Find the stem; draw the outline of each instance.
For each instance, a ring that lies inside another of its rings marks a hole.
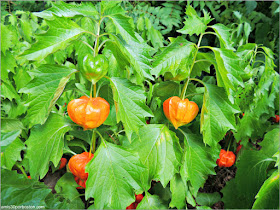
[[[210,62],[210,61],[206,59],[202,59],[200,60],[196,60],[195,63],[201,62],[204,61]]]
[[[203,34],[212,34],[216,36],[218,35],[214,32],[206,32]]]
[[[200,95],[204,93],[195,93],[193,94],[189,94],[185,96],[186,98],[192,96],[196,95]]]
[[[100,51],[101,47],[108,41],[110,41],[110,39],[106,39],[108,40],[104,40],[99,46],[98,51]]]
[[[22,166],[17,164],[18,163],[14,164],[21,170],[22,174],[24,174],[24,175],[27,179],[28,177]]]
[[[183,90],[180,96],[180,97],[183,101],[185,99],[185,95],[186,91],[190,78],[188,77],[186,82],[185,83],[184,88],[183,86]]]
[[[102,135],[96,130],[96,132],[100,137],[102,141],[105,141]]]
[[[89,157],[90,157],[92,152],[94,153],[95,151],[96,137],[95,132],[96,134],[96,129],[93,129],[92,137],[90,149],[89,153]]]
[[[230,133],[229,136],[229,141],[228,139],[229,143],[228,141],[227,151],[229,151],[230,144],[231,142],[231,137],[232,133]]]
[[[92,90],[93,84],[91,84],[90,94],[90,98],[92,98]]]
[[[196,81],[200,83],[204,86],[205,86],[204,82],[198,79],[194,78],[190,78],[190,80]]]
[[[84,41],[78,40],[80,41],[86,45],[94,52],[94,51],[93,47],[89,45],[89,44]]]
[[[96,98],[96,83],[92,86],[94,86],[94,98]]]
[[[199,50],[202,39],[202,38],[205,33],[204,33],[200,35],[198,42],[197,47],[193,60],[193,62],[190,68],[190,74],[191,74],[195,61],[198,51]],[[183,88],[183,90],[180,97],[183,101],[185,99],[185,95],[188,85],[190,79],[190,75],[187,79]]]

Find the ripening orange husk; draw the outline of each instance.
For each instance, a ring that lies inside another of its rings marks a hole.
[[[167,118],[173,125],[176,129],[179,127],[187,124],[194,120],[197,115],[199,111],[199,109],[196,103],[187,99],[182,100],[178,97],[177,96],[173,96],[166,100],[163,104],[163,109],[164,113]]]
[[[108,102],[104,99],[100,97],[92,98],[88,98],[87,96],[83,96],[78,99],[75,99],[69,102],[67,109],[69,117],[77,124],[81,126],[86,130],[91,129],[98,127],[104,123],[108,116],[110,111],[110,106]]]

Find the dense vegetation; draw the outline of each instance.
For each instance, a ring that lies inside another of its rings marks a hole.
[[[34,206],[52,209],[184,209],[188,208],[207,209],[215,208],[238,209],[279,209],[279,1],[154,1],[120,1],[85,2],[41,1],[1,1],[1,196],[2,206]]]

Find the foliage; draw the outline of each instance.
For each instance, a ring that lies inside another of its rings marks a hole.
[[[2,171],[1,188],[3,205],[27,205],[44,206],[51,209],[124,209],[135,201],[135,194],[145,194],[137,209],[163,209],[172,208],[183,209],[191,206],[204,209],[210,208],[222,199],[226,208],[278,208],[278,181],[279,153],[279,128],[269,119],[279,113],[279,75],[276,71],[276,48],[278,41],[277,30],[274,26],[272,32],[265,31],[260,39],[260,28],[267,23],[272,24],[279,11],[277,3],[189,1],[171,2],[122,2],[112,1],[90,2],[66,2],[61,1],[43,5],[52,7],[42,11],[38,8],[41,4],[18,3],[22,10],[13,5],[13,11],[2,14],[1,33],[1,165]],[[104,123],[95,129],[83,130],[68,117],[67,104],[74,99],[91,95],[104,98],[110,105],[110,114]],[[223,198],[217,193],[201,192],[208,177],[216,175],[218,168],[216,162],[221,149],[234,150],[240,139],[242,148],[233,167],[237,169],[235,178],[229,181],[222,190]],[[64,157],[69,158],[84,151],[95,154],[85,168],[88,177],[85,191],[78,190],[74,177],[64,169],[52,192],[42,183],[49,175],[57,172],[60,159]],[[175,129],[163,113],[163,102],[173,96],[190,99],[198,104],[199,114],[192,122]],[[106,56],[109,62],[108,73],[94,85],[82,75],[84,57],[89,54]],[[270,13],[261,10],[262,5],[272,8]],[[7,8],[9,3],[1,2]],[[264,39],[268,32],[271,37]]]

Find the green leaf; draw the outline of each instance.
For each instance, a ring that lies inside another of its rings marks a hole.
[[[210,73],[210,66],[212,65],[216,65],[216,62],[214,58],[213,54],[207,53],[198,53],[196,57],[196,61],[191,72],[190,77],[195,78],[193,77],[200,76],[202,71],[209,73]]]
[[[29,106],[26,117],[28,118],[31,126],[39,123],[43,124],[55,103],[62,93],[66,84],[72,75],[76,70],[64,66],[54,65],[50,65],[46,64],[40,66],[29,74],[35,77],[32,81],[27,84],[27,86],[21,89],[20,92],[26,93],[30,94],[28,102]]]
[[[18,138],[17,138],[10,144],[9,144],[5,150],[5,151],[3,149],[1,144],[1,153],[2,152],[4,152],[2,157],[1,155],[1,165],[5,165],[5,167],[9,170],[11,170],[13,166],[14,166],[17,161],[21,161],[22,160],[21,156],[21,152],[25,147],[24,143]],[[2,140],[1,138],[1,143],[2,144]]]
[[[45,10],[41,12],[37,12],[33,13],[35,15],[42,18],[46,18],[49,19],[56,15],[60,17],[65,17],[84,16],[94,16],[99,14],[92,2],[86,2],[88,3],[83,2],[82,4],[76,5],[66,3],[62,1],[57,2],[59,3],[55,3],[52,5],[54,6],[49,9]]]
[[[175,174],[179,172],[179,168],[182,156],[182,149],[179,143],[179,141],[175,134],[168,129],[165,125],[146,125],[139,130],[139,136],[133,139],[131,147],[133,151],[139,152],[140,159],[144,165],[148,168],[148,172],[144,178],[146,183],[150,186],[150,182],[153,180],[160,181],[164,188]]]
[[[130,42],[128,41],[132,39],[136,42],[138,42],[138,40],[135,35],[134,26],[132,18],[121,14],[113,14],[115,15],[110,15],[109,17],[112,21],[116,28],[117,35],[118,34],[120,34],[126,42]]]
[[[4,132],[8,132],[17,130],[21,130],[25,128],[24,127],[22,123],[19,119],[3,118],[1,116],[1,131]]]
[[[12,84],[10,80],[5,80],[7,81],[2,81],[1,88],[1,97],[6,98],[8,98],[11,102],[14,98],[16,100],[20,100],[20,97]]]
[[[65,198],[69,200],[73,209],[82,209],[84,208],[84,204],[81,199],[80,196],[79,192],[77,191],[76,187],[80,186],[75,182],[74,177],[72,173],[65,173],[57,182],[55,186],[55,192],[61,195]]]
[[[201,126],[200,130],[203,135],[203,141],[207,144],[212,147],[217,147],[217,143],[224,137],[227,131],[231,129],[236,130],[235,114],[240,112],[238,107],[230,102],[223,88],[218,87],[210,84],[204,83],[205,87],[205,91],[203,99],[203,104],[201,112]]]
[[[165,82],[161,82],[156,85],[155,86],[153,90],[153,96],[155,97],[159,97],[161,101],[164,101],[169,98],[173,96],[179,96],[179,91],[180,85],[178,83],[171,81],[163,81]]]
[[[184,25],[186,25],[181,29],[176,31],[183,34],[189,34],[190,36],[194,34],[198,35],[205,32],[208,23],[212,20],[208,14],[206,13],[204,13],[204,18],[199,17],[196,12],[194,8],[188,5],[186,8],[186,15],[189,17],[184,21]]]
[[[217,35],[218,39],[219,39],[221,48],[225,48],[231,50],[236,50],[233,47],[233,42],[231,40],[231,29],[222,24],[219,23],[212,26],[210,27],[213,28]]]
[[[264,183],[260,189],[260,190],[256,196],[256,201],[255,201],[253,206],[252,209],[279,209],[279,172],[277,171],[275,171]]]
[[[159,196],[155,195],[152,195],[147,192],[146,192],[144,197],[143,199],[138,205],[136,209],[167,209],[169,208],[165,205],[163,203],[160,199]]]
[[[28,84],[30,82],[31,78],[30,76],[25,69],[21,68],[18,68],[16,73],[13,78],[14,78],[15,83],[16,85],[16,89],[18,90],[22,88]]]
[[[112,46],[111,48],[112,52],[117,60],[125,56],[125,60],[128,60],[130,64],[134,69],[137,73],[137,76],[141,82],[142,81],[146,78],[153,80],[155,79],[151,76],[150,70],[151,72],[150,60],[151,62],[151,57],[149,53],[152,49],[151,47],[144,42],[141,41],[140,43],[133,40],[132,39],[127,42],[123,40],[121,40],[116,37],[114,37],[115,43],[118,49],[118,50],[112,50]],[[117,54],[120,49],[121,53],[122,52],[120,56],[118,55]]]
[[[230,100],[233,102],[232,91],[236,91],[236,89],[239,85],[243,87],[244,85],[241,76],[240,76],[243,72],[243,71],[240,67],[240,60],[238,56],[231,50],[219,48],[211,48],[215,54],[215,58],[217,63],[216,70],[217,83],[219,87],[224,87],[226,90]]]
[[[30,172],[32,178],[38,177],[39,174],[41,180],[45,176],[48,171],[49,167],[49,162],[51,161],[55,167],[58,165],[63,154],[63,145],[64,147],[63,137],[66,132],[70,130],[70,128],[68,124],[63,117],[57,114],[50,114],[49,118],[44,125],[37,125],[32,128],[30,136],[26,142],[27,148],[26,158],[29,160]]]
[[[170,189],[172,193],[172,197],[171,201],[169,205],[169,207],[173,208],[175,207],[178,209],[184,209],[186,205],[186,188],[185,184],[182,179],[180,175],[178,174],[177,174],[171,179],[170,184]]]
[[[7,51],[5,56],[3,52],[1,52],[1,80],[5,81],[9,78],[8,77],[9,72],[13,72],[14,74],[14,68],[17,67],[16,61],[14,57],[10,51]]]
[[[215,193],[198,193],[197,198],[196,196],[196,200],[199,205],[206,206],[211,206],[221,200],[221,195],[217,192],[213,192]]]
[[[277,160],[272,156],[278,151],[279,145],[279,128],[276,128],[266,134],[263,141],[259,144],[263,147],[260,151],[255,151],[247,150],[240,156],[240,160],[236,163],[237,169],[236,175],[234,179],[230,180],[222,190],[223,196],[222,200],[225,204],[225,208],[238,209],[244,208],[247,209],[251,209],[253,205],[256,196],[261,187],[265,181],[267,177],[267,170],[270,164]]]
[[[42,61],[46,57],[51,54],[59,50],[63,50],[70,45],[72,41],[76,40],[81,34],[87,32],[83,29],[79,27],[76,23],[71,20],[64,17],[60,17],[54,16],[52,20],[45,20],[50,28],[46,33],[37,35],[37,42],[31,46],[31,48],[27,50],[22,54],[20,56],[30,60]]]
[[[7,50],[15,45],[16,37],[13,32],[14,31],[12,31],[7,27],[9,26],[7,26],[2,23],[1,24],[1,51],[5,56]],[[2,55],[1,58],[3,58]]]
[[[144,94],[144,90],[140,87],[135,85],[126,79],[118,78],[114,77],[110,79],[113,92],[116,109],[117,117],[117,122],[122,121],[127,135],[130,140],[133,131],[137,133],[140,127],[146,124],[145,117],[154,117],[151,111],[145,103],[146,101],[146,97]]]
[[[157,76],[158,77],[160,75],[164,75],[165,72],[171,72],[173,76],[175,76],[176,71],[180,66],[180,64],[190,56],[191,56],[195,49],[194,44],[181,37],[177,37],[172,43],[165,48],[164,49],[159,55],[157,55],[155,60],[153,63],[153,68],[151,72],[152,74]]]
[[[180,172],[182,179],[185,183],[190,182],[192,186],[192,194],[196,197],[199,188],[203,186],[209,175],[215,175],[214,167],[216,167],[216,161],[218,157],[219,153],[219,149],[213,149],[209,147],[204,145],[200,136],[192,134],[187,133],[183,131],[185,147],[184,148],[184,153],[182,162],[182,166]]]
[[[14,130],[9,132],[5,132],[1,130],[1,140],[0,144],[1,148],[1,152],[4,152],[7,146],[8,146],[21,134],[21,130]]]
[[[21,29],[23,33],[24,39],[30,43],[31,41],[32,43],[32,29],[31,24],[29,20],[20,19],[20,23]]]
[[[93,197],[95,201],[95,207],[98,209],[106,209],[110,208],[117,209],[124,209],[128,206],[135,201],[135,194],[134,190],[139,193],[143,191],[140,176],[146,168],[141,164],[138,156],[120,147],[120,146],[108,143],[103,140],[97,151],[95,153],[94,158],[90,161],[86,167],[86,170],[89,174],[86,185],[86,199]]]
[[[51,193],[51,189],[48,189],[45,184],[32,179],[33,180],[27,179],[23,174],[19,174],[15,171],[10,171],[3,169],[1,171],[1,206],[9,206],[13,205],[18,206],[40,206],[43,204],[44,200],[49,193]]]

